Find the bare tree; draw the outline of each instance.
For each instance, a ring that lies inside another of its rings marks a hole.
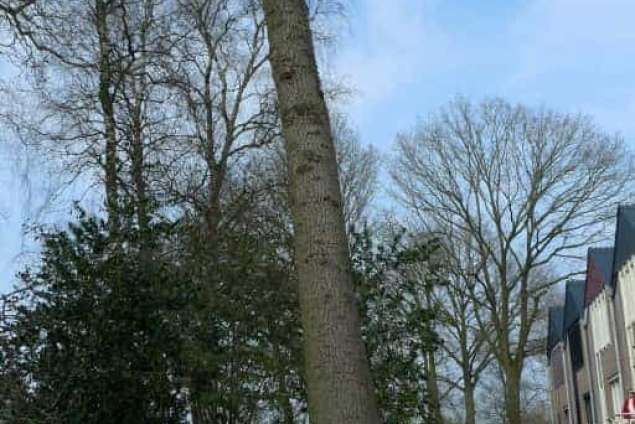
[[[546,424],[550,422],[549,411],[549,396],[547,376],[544,368],[545,364],[540,364],[545,359],[538,357],[534,357],[528,360],[521,384],[522,414],[524,422],[540,424]],[[477,422],[496,424],[506,423],[506,417],[504,377],[496,364],[492,364],[483,374],[477,392],[478,405],[477,412]]]
[[[173,148],[176,152],[176,161],[166,165],[166,191],[173,200],[202,212],[205,219],[206,240],[212,241],[227,215],[223,213],[222,198],[234,170],[249,151],[273,143],[279,133],[267,58],[262,11],[254,1],[209,0],[177,1],[174,30],[176,40],[164,62],[164,75],[161,81],[174,92],[180,119],[179,136]]]
[[[478,267],[471,280],[466,294],[475,305],[475,315],[482,333],[491,349],[504,377],[507,423],[514,424],[522,422],[521,399],[521,380],[533,329],[541,313],[542,300],[549,287],[573,274],[564,270],[553,277],[537,279],[535,274],[545,265],[571,258],[583,247],[598,241],[603,237],[603,226],[613,213],[615,204],[621,200],[632,174],[630,158],[620,137],[608,135],[595,127],[588,117],[577,115],[565,115],[543,110],[534,110],[497,100],[486,101],[478,106],[459,100],[435,117],[421,124],[410,134],[398,136],[395,146],[397,153],[391,173],[398,188],[397,198],[412,212],[430,225],[471,236]]]
[[[379,423],[379,416],[360,328],[360,320],[354,300],[350,260],[344,221],[335,150],[326,106],[317,69],[307,6],[304,0],[264,0],[263,4],[265,13],[272,69],[278,97],[279,107],[288,160],[290,206],[294,223],[295,260],[299,284],[299,296],[303,327],[310,420],[316,423]]]
[[[336,152],[342,194],[344,205],[344,217],[347,230],[358,229],[368,217],[368,208],[377,191],[377,181],[379,169],[379,153],[371,146],[365,146],[360,142],[358,134],[351,128],[344,114],[331,114],[332,129]]]
[[[452,237],[443,246],[446,273],[448,277],[447,284],[438,287],[435,293],[435,299],[439,313],[437,330],[442,341],[441,348],[458,373],[459,379],[454,374],[442,377],[454,389],[458,389],[463,398],[463,417],[466,424],[476,424],[476,389],[482,375],[491,363],[492,357],[492,352],[476,316],[476,305],[466,293],[470,292],[473,276],[477,271],[478,261],[469,245],[469,241],[459,235],[450,233]]]
[[[82,175],[90,180],[102,180],[106,209],[112,230],[116,232],[124,202],[134,205],[139,225],[145,226],[149,219],[148,191],[150,187],[148,171],[151,145],[161,140],[155,136],[157,124],[164,122],[157,115],[160,95],[151,81],[156,77],[158,56],[164,51],[168,34],[163,26],[170,9],[156,0],[107,1],[95,0],[91,2],[60,1],[36,2],[13,21],[13,26],[22,43],[22,49],[16,49],[16,57],[20,56],[30,72],[24,94],[37,104],[37,113],[25,118],[14,113],[12,124],[21,131],[30,133],[40,152],[63,163],[73,178]]]

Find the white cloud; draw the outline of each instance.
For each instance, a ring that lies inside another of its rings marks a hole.
[[[374,122],[387,107],[402,110],[401,116],[407,121],[426,110],[409,110],[402,103],[405,94],[411,98],[425,99],[426,105],[417,102],[417,107],[442,104],[457,93],[477,97],[499,95],[531,104],[541,104],[558,109],[591,113],[610,130],[617,130],[635,135],[635,125],[629,115],[635,103],[635,90],[631,89],[630,75],[635,74],[635,26],[632,22],[635,11],[635,0],[531,0],[500,5],[488,4],[480,8],[461,3],[451,3],[434,0],[357,0],[357,10],[352,10],[352,38],[342,41],[334,63],[338,77],[351,85],[359,93],[348,107],[354,120],[364,129],[369,126],[376,128]],[[382,140],[391,137],[383,133]]]
[[[611,131],[619,131],[631,138],[635,137],[635,90],[632,86],[632,75],[635,71],[635,26],[632,21],[635,14],[635,1],[628,0],[533,0],[519,11],[515,19],[509,26],[508,35],[518,47],[515,71],[502,85],[505,91],[516,93],[522,98],[573,111],[581,111],[595,116],[598,122]]]
[[[353,115],[362,115],[371,108],[404,87],[422,77],[430,67],[431,62],[436,61],[436,67],[443,67],[443,61],[437,59],[443,55],[451,41],[436,25],[432,17],[436,2],[403,0],[368,0],[362,2],[363,9],[358,16],[354,16],[355,21],[352,30],[352,38],[342,42],[342,47],[335,62],[336,73],[349,82],[359,95],[352,104]]]
[[[618,62],[622,58],[632,63],[632,57],[626,57],[628,53],[633,53],[635,44],[635,27],[632,20],[635,15],[635,3],[631,0],[534,0],[518,12],[517,19],[510,23],[509,35],[518,47],[518,71],[509,81],[514,84],[519,85],[537,80],[549,73],[566,70],[573,71],[592,66],[602,68],[608,62]]]

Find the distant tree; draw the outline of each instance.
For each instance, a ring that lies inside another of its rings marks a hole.
[[[347,230],[361,231],[364,224],[368,222],[371,203],[376,194],[378,186],[379,160],[379,153],[371,146],[364,146],[357,133],[350,125],[345,115],[332,113],[331,117],[333,136],[336,151],[344,211],[344,218]]]
[[[564,114],[512,105],[502,100],[491,100],[475,105],[459,99],[438,115],[418,125],[411,133],[400,135],[395,142],[396,155],[392,170],[399,200],[426,225],[446,231],[449,244],[456,237],[469,237],[474,273],[468,276],[466,294],[474,305],[474,315],[504,377],[506,420],[511,424],[523,422],[520,397],[522,376],[535,325],[541,314],[542,300],[550,287],[572,275],[567,271],[545,278],[540,272],[547,265],[574,256],[580,248],[601,240],[605,224],[614,213],[615,204],[624,198],[626,186],[632,180],[632,161],[621,138],[601,131],[585,116]]]
[[[467,293],[472,289],[470,285],[476,272],[479,262],[469,245],[469,241],[457,234],[442,232],[445,241],[440,249],[440,254],[444,259],[447,284],[440,286],[434,291],[434,301],[439,311],[436,328],[442,341],[441,347],[447,363],[451,364],[449,375],[440,375],[439,379],[444,381],[452,389],[458,390],[463,398],[463,419],[465,424],[475,424],[477,411],[476,402],[476,390],[483,374],[487,371],[493,359],[492,352],[477,318],[477,305]]]
[[[171,19],[173,23],[169,28],[173,42],[168,56],[161,58],[161,71],[158,82],[169,91],[168,103],[174,105],[174,126],[179,136],[168,143],[171,161],[163,162],[161,184],[169,200],[175,201],[185,210],[199,212],[204,219],[203,231],[208,242],[212,243],[223,225],[231,225],[232,216],[224,208],[229,192],[238,193],[232,186],[251,154],[279,140],[279,130],[267,55],[264,19],[258,3],[253,1],[211,0],[196,0],[188,2],[177,2]]]

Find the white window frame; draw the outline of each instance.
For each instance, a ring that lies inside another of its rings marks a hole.
[[[609,382],[609,386],[611,393],[611,401],[613,405],[613,414],[618,420],[621,412],[621,409],[623,405],[623,394],[620,385],[620,381],[619,377],[616,377]]]

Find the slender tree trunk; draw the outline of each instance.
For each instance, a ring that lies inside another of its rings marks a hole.
[[[149,215],[148,200],[146,187],[145,172],[144,150],[142,129],[141,100],[140,95],[133,111],[132,135],[131,140],[131,158],[133,182],[136,194],[136,207],[138,223],[139,227],[146,237],[150,220]]]
[[[211,160],[208,165],[210,174],[208,181],[208,191],[207,208],[205,213],[206,221],[206,236],[208,249],[213,252],[216,245],[222,213],[221,204],[221,193],[225,175],[224,168]]]
[[[440,402],[440,393],[438,385],[438,378],[436,368],[436,361],[434,351],[429,351],[425,353],[426,357],[426,377],[427,381],[426,385],[428,404],[428,416],[430,424],[441,424],[443,420],[441,413]]]
[[[108,14],[107,5],[103,0],[97,0],[95,4],[95,24],[98,35],[100,56],[99,63],[99,91],[98,95],[104,121],[106,146],[105,147],[105,175],[106,205],[110,224],[113,232],[118,231],[119,223],[118,178],[118,167],[116,126],[114,116],[114,103],[112,89],[113,72],[110,62],[110,42],[108,32],[107,18]]]
[[[521,386],[520,382],[521,374],[515,365],[511,365],[504,370],[505,376],[505,405],[507,424],[522,424],[521,418],[522,414],[520,395],[520,388]]]
[[[335,152],[326,105],[320,84],[306,4],[304,0],[263,0],[270,47],[270,60],[277,92],[283,132],[288,159],[289,195],[294,225],[295,262],[299,283],[299,296],[304,334],[305,359],[310,418],[311,424],[372,424],[380,422],[360,327],[360,320],[355,302]]]
[[[465,424],[476,424],[476,411],[474,393],[474,385],[469,380],[465,379],[464,388],[464,398],[465,420]]]
[[[136,207],[138,224],[143,234],[145,239],[149,230],[150,216],[149,203],[145,173],[145,152],[143,128],[143,111],[147,88],[146,73],[146,56],[147,52],[146,37],[147,23],[151,16],[147,15],[152,13],[145,1],[142,5],[144,18],[140,33],[140,59],[140,68],[138,76],[132,75],[132,83],[134,98],[134,104],[132,109],[131,152],[132,171],[137,203]]]

